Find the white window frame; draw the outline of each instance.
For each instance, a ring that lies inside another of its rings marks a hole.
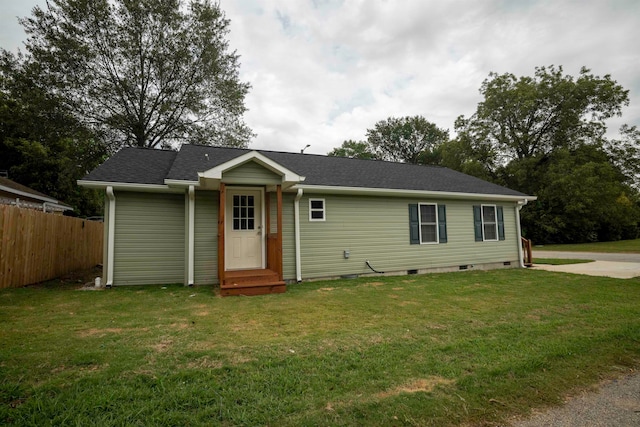
[[[481,207],[482,232],[483,241],[499,241],[498,219],[497,212],[497,205],[486,205],[482,204]],[[484,215],[484,207],[492,207],[494,210],[494,214],[495,222],[485,222]],[[485,224],[489,225],[492,224],[495,226],[495,233],[496,239],[487,239],[485,235]]]
[[[420,244],[439,244],[439,226],[438,209],[438,205],[435,203],[418,203],[418,216],[419,234]],[[436,240],[429,242],[423,242],[422,235],[422,227],[423,223],[421,214],[421,206],[434,206],[435,212],[435,223],[427,222],[424,223],[426,225],[435,225],[436,235]]]
[[[322,222],[326,221],[326,202],[324,198],[310,198],[309,201],[309,221],[312,222]],[[315,201],[321,201],[322,203],[322,209],[312,208],[312,202],[314,202]],[[312,218],[312,212],[322,212],[322,218]]]

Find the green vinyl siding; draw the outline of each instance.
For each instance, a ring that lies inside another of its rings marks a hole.
[[[161,284],[180,283],[184,282],[185,212],[185,194],[170,194],[127,192],[116,192],[114,276],[113,285]]]
[[[218,283],[217,258],[217,228],[219,201],[219,193],[216,191],[196,191],[195,196],[195,212],[194,261],[194,285],[201,285]]]
[[[283,277],[287,280],[292,280],[296,279],[295,262],[295,245],[294,210],[294,203],[295,195],[286,193],[283,193],[283,216],[282,220],[283,224]]]
[[[302,279],[349,274],[359,274],[371,272],[365,264],[366,259],[378,270],[390,272],[511,261],[518,261],[518,243],[516,231],[514,204],[504,204],[504,221],[506,240],[493,242],[476,242],[474,234],[473,202],[435,199],[394,198],[358,196],[319,195],[313,194],[304,196],[300,201],[301,251]],[[410,245],[408,206],[413,203],[435,203],[446,206],[447,243],[436,245]],[[326,222],[316,222],[308,220],[308,198],[326,198]],[[350,258],[344,259],[344,250],[350,250]]]
[[[229,184],[258,184],[262,185],[273,184],[281,184],[282,180],[280,176],[273,172],[256,163],[251,161],[223,173],[222,182]]]

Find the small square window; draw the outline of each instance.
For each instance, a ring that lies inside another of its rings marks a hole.
[[[309,199],[309,221],[326,221],[325,206],[325,199]]]

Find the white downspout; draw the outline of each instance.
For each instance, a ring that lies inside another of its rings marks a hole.
[[[115,210],[116,204],[114,192],[112,186],[108,186],[106,189],[106,194],[109,200],[108,225],[108,233],[107,256],[107,281],[105,286],[110,289],[113,285],[114,263],[114,253],[115,231]]]
[[[518,242],[517,240],[518,248],[519,262],[521,268],[527,268],[524,264],[524,259],[522,245],[522,238],[521,231],[520,216],[519,211],[528,203],[528,199],[524,199],[523,201],[518,201],[515,208],[516,222],[517,232]]]
[[[195,234],[195,190],[193,185],[190,185],[188,189],[188,217],[189,215],[188,234],[188,281],[187,286],[194,286],[194,252],[195,244],[194,240]]]
[[[299,207],[299,202],[303,194],[303,189],[298,189],[297,193],[294,200],[294,224],[295,246],[295,254],[296,276],[296,282],[302,282],[301,262],[300,245],[300,230]]]

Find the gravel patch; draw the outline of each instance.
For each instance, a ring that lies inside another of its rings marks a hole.
[[[598,391],[585,393],[574,397],[568,398],[562,407],[554,408],[544,411],[536,411],[533,416],[525,420],[519,420],[512,423],[511,427],[536,427],[543,426],[566,427],[635,427],[640,426],[640,374],[635,373],[616,379],[605,382]]]

